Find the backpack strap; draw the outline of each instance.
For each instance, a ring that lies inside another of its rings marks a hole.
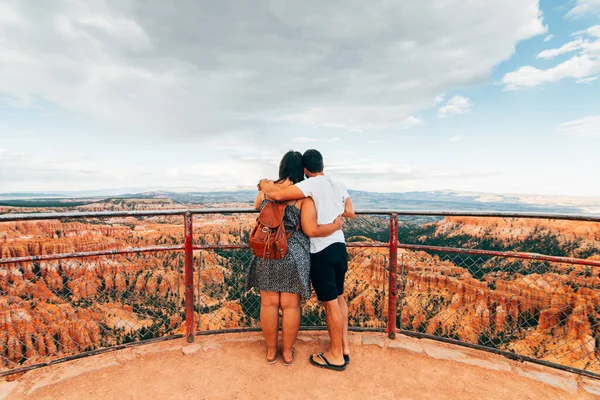
[[[287,235],[288,241],[289,239],[292,235],[294,232],[298,232],[300,229],[301,221],[299,221],[294,230],[293,230]]]
[[[294,234],[292,233],[298,232],[300,228],[300,224],[296,225],[295,229],[290,232],[290,233],[286,235],[288,240],[290,239],[290,237]]]
[[[284,214],[285,208],[285,204],[275,203],[267,203],[264,208],[260,212],[257,220],[263,225],[269,228],[274,228],[278,226],[283,223]]]

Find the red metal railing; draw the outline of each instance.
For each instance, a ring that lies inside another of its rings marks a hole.
[[[192,217],[191,213],[186,212],[184,218],[185,218],[184,229],[185,245],[184,243],[185,261],[185,284],[186,318],[186,336],[188,344],[194,342],[194,334],[193,287],[193,232]]]
[[[392,340],[398,331],[415,336],[426,337],[495,352],[513,358],[530,361],[582,374],[596,378],[600,378],[599,374],[589,371],[489,347],[437,335],[403,329],[396,326],[399,315],[401,322],[402,305],[398,301],[398,249],[417,251],[439,252],[469,256],[481,256],[500,257],[504,259],[518,259],[586,266],[593,268],[600,268],[600,261],[596,260],[550,256],[532,253],[500,251],[406,244],[398,242],[398,216],[457,216],[546,219],[594,222],[600,222],[600,216],[581,215],[506,213],[432,211],[361,210],[356,213],[362,216],[389,216],[389,242],[347,243],[350,249],[389,248],[389,258],[387,272],[387,282],[388,290],[387,301],[388,309],[384,329],[355,326],[350,328],[357,330],[384,330]],[[184,220],[184,243],[179,245],[116,249],[71,253],[38,255],[0,259],[0,266],[24,263],[121,255],[170,252],[183,252],[184,258],[185,318],[185,336],[187,341],[191,343],[197,333],[194,306],[194,250],[242,250],[246,248],[245,244],[193,244],[193,215],[227,214],[246,214],[256,212],[249,209],[201,209],[197,210],[126,211],[110,212],[31,214],[12,214],[0,215],[0,222],[97,218],[120,217],[182,216]],[[70,359],[139,344],[143,342],[134,342],[95,350],[3,371],[0,371],[0,376],[11,374]],[[212,329],[206,333],[233,332],[244,329]],[[407,267],[403,255],[400,274],[404,282]],[[165,338],[181,337],[181,335],[170,335]],[[399,288],[404,296],[404,284]],[[159,338],[145,341],[163,340]]]
[[[388,314],[388,324],[386,332],[387,332],[390,339],[394,339],[397,330],[396,325],[397,295],[397,270],[398,226],[398,216],[395,212],[390,215],[390,241],[389,245],[390,249],[389,258],[389,291]]]

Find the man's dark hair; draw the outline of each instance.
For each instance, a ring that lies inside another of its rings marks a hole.
[[[289,179],[295,184],[303,180],[304,180],[304,172],[303,157],[300,152],[293,151],[289,150],[283,157],[280,163],[279,168],[279,178],[278,182],[284,181],[285,179]]]
[[[304,166],[309,172],[314,173],[319,173],[323,171],[324,167],[323,158],[320,152],[314,149],[312,149],[305,151],[302,157]]]

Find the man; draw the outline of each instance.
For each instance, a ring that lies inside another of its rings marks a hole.
[[[347,270],[348,258],[343,231],[339,230],[328,237],[310,237],[311,266],[310,275],[312,284],[318,298],[322,303],[326,311],[326,321],[330,338],[330,350],[325,353],[314,354],[310,356],[310,361],[313,365],[324,368],[343,371],[350,360],[350,353],[347,336],[348,328],[348,306],[343,291],[345,274]],[[316,150],[307,150],[303,155],[305,174],[309,179],[299,182],[295,185],[282,188],[277,187],[274,183],[267,180],[260,181],[259,188],[275,201],[286,201],[311,197],[315,203],[318,224],[326,224],[331,223],[340,215],[350,218],[355,216],[353,206],[347,190],[343,185],[330,179],[324,175],[323,156]]]

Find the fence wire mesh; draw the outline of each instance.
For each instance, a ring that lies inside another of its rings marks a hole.
[[[195,250],[194,259],[194,276],[196,281],[194,307],[196,327],[201,331],[218,331],[227,329],[260,328],[260,295],[256,289],[246,291],[246,283],[248,268],[252,260],[252,255],[248,249],[209,249]],[[368,256],[371,249],[351,248],[349,252],[349,267],[346,277],[346,290],[349,307],[349,324],[353,327],[384,327],[386,323],[382,318],[387,309],[385,289],[387,258]],[[256,215],[201,215],[194,218],[194,244],[202,247],[221,246],[236,246],[245,245],[255,220]],[[349,241],[373,243],[375,239],[359,236],[364,232],[383,234],[374,238],[383,242],[389,240],[389,218],[379,216],[364,216],[345,222],[344,231]],[[325,327],[325,312],[312,291],[310,298],[301,303],[301,327]]]
[[[600,268],[546,261],[474,255],[463,249],[458,252],[398,250],[398,296],[395,325],[401,329],[454,339],[600,374]],[[130,342],[183,333],[185,314],[184,255],[183,251],[141,253],[6,264],[0,266],[0,372]],[[246,291],[246,275],[253,256],[245,246],[256,214],[196,214],[193,221],[193,277],[195,329],[204,333],[260,328],[260,297],[255,289]],[[505,218],[485,219],[422,217],[406,217],[399,225],[399,243],[506,251],[521,251],[600,260],[600,224],[568,221],[531,223]],[[185,241],[182,216],[160,217],[120,217],[107,220],[87,219],[35,223],[5,222],[0,231],[0,258],[79,251],[106,250],[157,245],[180,245]],[[388,325],[390,216],[362,215],[343,224],[348,245],[349,261],[345,290],[351,327],[382,329]],[[305,327],[325,327],[325,311],[313,293],[302,305],[301,325]]]
[[[194,274],[196,282],[194,311],[197,329],[201,331],[214,331],[244,328],[260,328],[260,295],[256,288],[246,290],[247,273],[253,256],[248,249],[196,250],[194,260]],[[346,277],[346,292],[349,308],[349,326],[354,327],[385,327],[385,322],[382,318],[387,310],[385,284],[387,277],[387,257],[383,255],[376,256],[369,253],[372,249],[353,248],[349,250],[349,267]],[[325,326],[325,314],[313,291],[310,298],[301,303],[301,326],[312,327]]]
[[[449,253],[438,251],[421,251],[399,250],[399,295],[397,323],[401,329],[443,337],[511,352],[517,354],[598,373],[600,369],[600,269],[586,266],[540,261]]]
[[[92,258],[9,264],[0,266],[0,371],[52,360],[84,352],[152,338],[174,334],[180,331],[184,307],[183,300],[182,253],[157,253],[150,254],[115,255]]]

